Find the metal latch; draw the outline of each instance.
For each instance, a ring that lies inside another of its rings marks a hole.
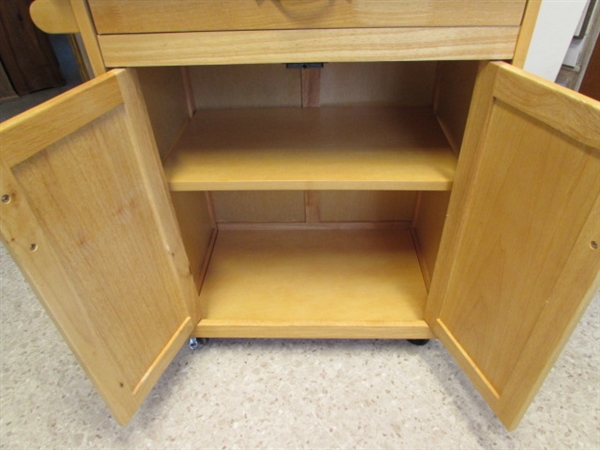
[[[286,66],[287,69],[319,69],[323,68],[324,64],[325,63],[287,63]]]

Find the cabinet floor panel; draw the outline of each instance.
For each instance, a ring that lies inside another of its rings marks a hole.
[[[316,230],[297,230],[220,230],[200,296],[202,318],[196,330],[197,335],[207,337],[265,337],[410,338],[431,337],[431,332],[423,319],[427,293],[410,233],[408,229]]]
[[[198,190],[329,189],[394,190],[450,190],[453,180],[457,161],[431,109],[426,107],[358,106],[338,106],[317,108],[273,108],[208,110],[198,111],[165,164],[165,173],[172,191]]]

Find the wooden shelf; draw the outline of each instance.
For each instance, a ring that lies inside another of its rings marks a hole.
[[[277,189],[300,190],[316,189],[405,190],[450,190],[453,181],[457,158],[453,153],[430,108],[352,106],[348,107],[234,109],[226,110],[207,110],[197,112],[165,164],[165,172],[171,191],[208,190],[268,190]]]
[[[357,230],[274,229],[270,230],[220,230],[216,242],[200,296],[202,318],[194,334],[204,337],[268,337],[339,338],[349,337],[380,338],[429,338],[433,336],[423,318],[427,293],[409,229],[363,229]]]

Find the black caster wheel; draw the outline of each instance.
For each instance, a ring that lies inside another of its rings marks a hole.
[[[428,339],[408,339],[408,342],[414,345],[419,346],[423,346],[427,344],[430,340]]]

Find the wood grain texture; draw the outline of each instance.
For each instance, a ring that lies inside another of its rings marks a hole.
[[[310,224],[313,223],[321,223],[321,211],[322,201],[321,197],[322,191],[308,190],[304,192],[305,221],[305,222]]]
[[[425,288],[411,238],[408,230],[389,229],[381,230],[220,230],[200,298],[205,314],[201,323],[207,326],[218,321],[225,326],[257,326],[263,322],[267,325],[279,324],[279,333],[284,325],[289,328],[292,337],[294,325],[303,326],[310,322],[314,327],[346,324],[355,328],[360,324],[376,327],[413,326],[422,328],[426,294]]]
[[[424,191],[419,193],[420,197],[412,222],[414,240],[426,283],[428,288],[430,287],[430,281],[434,275],[434,269],[438,256],[441,239],[445,223],[447,210],[450,197],[450,192],[432,192]]]
[[[323,230],[327,231],[336,230],[341,230],[345,231],[352,230],[406,230],[410,228],[410,222],[406,221],[389,221],[387,222],[316,222],[288,223],[276,222],[272,223],[264,222],[249,222],[227,223],[223,222],[218,224],[219,230],[238,231],[292,231]]]
[[[79,296],[67,270],[60,262],[59,256],[53,250],[52,245],[39,225],[35,213],[20,189],[19,184],[3,161],[0,165],[0,189],[4,195],[10,195],[10,202],[1,203],[0,226],[2,241],[17,264],[54,323],[93,383],[107,403],[112,403],[111,410],[116,419],[126,423],[128,417],[135,413],[136,406],[128,402],[124,402],[115,397],[115,377],[120,378],[121,368],[107,346],[95,346],[103,338],[87,311],[84,304],[70,300]]]
[[[88,83],[81,85],[30,110],[7,121],[0,123],[0,132],[2,136],[3,159],[7,166],[11,167],[27,159],[53,143],[65,137],[124,102],[114,74],[108,74],[99,77]]]
[[[320,107],[320,89],[321,69],[301,69],[301,85],[302,107]]]
[[[599,101],[581,95],[569,89],[536,76],[526,77],[521,77],[519,84],[514,83],[514,78],[523,72],[512,66],[506,65],[499,74],[493,95],[500,100],[531,116],[577,141],[593,148],[600,148],[600,134],[598,125],[600,122]]]
[[[304,201],[304,193],[300,191],[215,191],[211,193],[213,201],[216,221],[220,224],[224,223],[275,222],[285,223],[290,222],[304,222],[305,218]]]
[[[268,191],[215,191],[211,193],[214,203],[216,218],[221,229],[226,224],[238,223],[243,224],[276,224],[295,223],[322,224],[325,222],[335,224],[360,223],[362,227],[366,223],[411,221],[416,193],[409,191],[319,191],[315,190],[301,191]]]
[[[162,159],[166,158],[179,136],[187,126],[190,118],[187,101],[186,87],[180,68],[168,67],[157,67],[155,68],[141,68],[137,70],[138,79],[142,90],[155,141]]]
[[[272,322],[262,321],[230,320],[218,320],[206,319],[200,321],[192,333],[192,336],[207,338],[237,338],[302,339],[434,339],[435,335],[424,320],[414,321],[389,321],[380,323],[368,321],[336,321],[332,322],[320,321],[295,321],[287,323],[279,321]]]
[[[464,138],[464,145],[467,152],[462,152],[458,161],[456,176],[448,208],[447,218],[441,240],[438,260],[436,264],[440,269],[436,271],[436,276],[431,280],[430,293],[427,304],[425,317],[428,323],[433,327],[442,305],[449,279],[452,273],[453,256],[457,251],[459,242],[456,238],[465,226],[467,215],[462,213],[464,204],[471,194],[473,186],[472,182],[476,177],[477,162],[480,154],[475,150],[482,147],[487,128],[488,120],[494,101],[493,96],[489,93],[493,91],[499,66],[490,64],[483,64],[474,89],[469,116]]]
[[[170,259],[165,269],[170,271],[170,275],[179,288],[180,301],[185,302],[185,310],[193,315],[195,311],[196,299],[192,273],[191,272],[166,181],[156,143],[153,137],[151,124],[137,74],[135,70],[124,70],[117,79],[124,97],[128,120],[126,124],[131,137],[131,149],[137,161],[141,176],[133,181],[143,185],[151,207],[153,215],[151,224],[154,228],[153,232],[158,234]]]
[[[146,0],[142,2],[133,0],[88,0],[99,34],[135,33],[163,33],[167,32],[303,28],[358,28],[362,27],[469,26],[519,26],[526,0],[460,1],[432,0],[425,1],[405,0],[388,1],[384,0],[338,0],[334,1],[246,0]]]
[[[106,67],[133,67],[146,66],[242,64],[304,62],[396,61],[403,60],[512,59],[519,26],[502,27],[439,27],[340,29],[242,31],[197,32],[185,33],[113,35],[99,35],[98,39]]]
[[[195,111],[196,107],[194,99],[194,92],[193,87],[191,81],[190,71],[190,67],[186,66],[180,67],[184,87],[186,95],[186,102],[188,111],[188,115],[191,119]]]
[[[180,232],[190,266],[190,272],[193,274],[198,292],[201,286],[201,274],[205,259],[210,255],[210,243],[216,226],[212,223],[212,219],[210,215],[207,197],[204,192],[171,192],[171,200],[175,211]],[[198,310],[196,316],[192,318],[194,324],[200,319]]]
[[[191,85],[194,95],[195,109],[232,108],[295,106],[301,106],[301,70],[287,70],[284,64],[274,65],[261,65],[251,64],[238,66],[195,66],[189,68]]]
[[[320,191],[320,220],[324,222],[379,222],[410,221],[413,213],[415,198],[415,192],[409,191]]]
[[[165,164],[165,171],[171,190],[242,190],[289,189],[446,190],[451,188],[456,160],[429,108],[357,107],[325,108],[272,108],[199,111],[195,116],[188,131],[177,144],[177,149]]]
[[[2,147],[3,189],[12,200],[2,204],[2,238],[33,285],[39,297],[119,422],[127,422],[192,329],[191,306],[195,299],[193,285],[163,178],[139,89],[132,74],[119,70],[91,83],[93,87],[102,80],[112,86],[117,81],[124,102],[67,135],[54,135],[56,141],[9,169],[4,158],[11,159],[12,146]],[[24,126],[27,117],[34,121],[48,120],[59,123],[69,119],[69,114],[47,116],[47,108],[42,107],[3,124],[10,130],[15,123]],[[91,89],[100,97],[90,99],[90,103],[103,102],[102,90]]]
[[[539,12],[541,6],[542,0],[527,0],[527,4],[523,16],[519,33],[512,63],[515,67],[522,68],[524,67],[525,61],[528,53]]]
[[[439,123],[454,151],[458,155],[461,147],[470,106],[473,89],[480,61],[445,61],[438,63],[437,74],[434,95],[434,111]]]
[[[431,61],[420,62],[326,63],[322,69],[286,69],[284,64],[245,65],[221,66],[194,66],[189,68],[190,80],[195,100],[195,109],[297,106],[301,106],[303,95],[308,95],[309,99],[304,99],[304,103],[313,102],[322,106],[367,105],[426,106],[431,104],[432,91],[434,84],[436,63]],[[301,89],[304,82],[311,86],[304,90]],[[312,79],[305,74],[312,74]],[[315,85],[318,77],[319,86]]]
[[[507,428],[515,428],[597,286],[600,255],[589,243],[599,239],[600,141],[597,129],[600,106],[550,83],[544,83],[508,65],[492,64],[485,68],[477,87],[455,185],[426,317],[436,333],[446,344]],[[569,117],[577,118],[581,128],[575,132]]]
[[[71,9],[75,18],[80,35],[85,47],[85,52],[94,76],[98,76],[106,72],[106,67],[103,53],[100,49],[95,28],[89,12],[88,6],[85,0],[70,0]]]
[[[594,200],[594,195],[600,188],[600,161],[584,149],[561,143],[565,150],[552,143],[557,138],[543,130],[533,130],[512,124],[521,118],[513,111],[496,105],[490,126],[495,128],[488,137],[487,150],[495,153],[481,163],[479,175],[491,186],[481,187],[471,206],[471,225],[464,232],[470,242],[468,249],[459,253],[453,276],[460,280],[450,285],[448,295],[464,298],[460,305],[443,308],[440,320],[453,329],[456,337],[468,336],[471,322],[495,323],[494,327],[487,331],[485,344],[478,333],[462,345],[498,392],[502,392],[513,372],[514,367],[554,286],[555,271],[560,272]],[[509,177],[522,180],[509,192],[497,189]],[[499,157],[506,145],[519,154],[501,161]],[[509,325],[518,315],[520,324],[510,331]],[[526,133],[531,141],[522,144],[520,136]],[[517,137],[508,140],[508,131],[513,131]],[[532,144],[545,150],[533,153]],[[481,286],[491,293],[482,297]],[[541,182],[545,174],[549,180],[545,183]],[[537,181],[535,186],[529,186],[533,179]],[[505,345],[510,338],[511,346]]]
[[[327,63],[321,71],[321,106],[360,105],[430,106],[435,77],[436,62],[430,61],[397,62],[339,63]]]
[[[505,388],[504,397],[510,400],[499,405],[499,417],[514,417],[513,421],[506,426],[510,429],[514,429],[559,357],[561,352],[591,301],[600,288],[600,260],[596,246],[591,246],[592,242],[598,242],[600,217],[600,195],[592,206],[589,216],[576,239],[545,308],[538,320],[537,327],[515,368],[515,376]],[[544,349],[541,356],[539,349]],[[581,268],[585,268],[583,274]]]

